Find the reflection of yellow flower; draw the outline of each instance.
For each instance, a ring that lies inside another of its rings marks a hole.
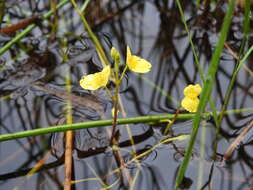
[[[181,102],[181,106],[186,110],[190,112],[196,112],[197,110],[197,106],[198,108],[199,101],[198,97],[201,92],[202,89],[200,85],[198,84],[196,85],[188,85],[184,90],[184,94],[185,96]]]
[[[146,60],[141,58],[137,56],[132,55],[129,46],[127,46],[127,57],[126,62],[130,70],[131,70],[138,73],[144,73],[149,72],[152,66],[151,63]]]
[[[92,74],[87,75],[82,77],[82,79],[80,81],[80,86],[85,89],[90,90],[97,90],[99,88],[106,86],[106,85],[108,82],[110,75],[110,66],[106,66],[101,72],[99,72]]]

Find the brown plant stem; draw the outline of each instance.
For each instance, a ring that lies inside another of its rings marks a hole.
[[[15,24],[8,26],[0,28],[0,34],[4,34],[9,35],[13,34],[18,30],[22,29],[33,23],[35,23],[41,19],[41,16],[39,15],[35,15],[35,16],[28,18],[25,19]]]
[[[65,148],[65,171],[64,186],[64,190],[71,190],[72,178],[72,172],[73,160],[72,155],[74,135],[74,131],[68,130],[70,131],[66,131],[65,135],[66,139]],[[67,124],[71,124],[73,123],[72,114],[72,104],[70,100],[67,101],[66,112],[66,120]],[[71,92],[71,79],[70,70],[68,70],[66,80],[65,78],[66,86],[66,90],[69,92]]]
[[[71,190],[72,171],[72,161],[73,163],[72,155],[73,145],[74,131],[68,131],[66,132],[66,136],[65,153],[65,171],[64,186],[64,190]]]

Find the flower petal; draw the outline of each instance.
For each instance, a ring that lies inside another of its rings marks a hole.
[[[100,74],[100,82],[102,86],[106,86],[109,80],[110,76],[110,70],[111,72],[110,66],[106,66],[101,72],[102,73],[98,73]]]
[[[181,106],[186,110],[190,112],[196,112],[197,110],[198,105],[199,103],[199,99],[197,98],[193,98],[185,97],[181,102]]]
[[[127,46],[127,61],[132,55],[132,54],[129,46]]]
[[[188,85],[184,90],[184,94],[185,96],[190,98],[194,98],[198,97],[201,92],[202,89],[200,85],[198,84],[194,85]]]
[[[90,90],[97,90],[99,88],[106,86],[108,82],[110,75],[110,66],[106,66],[101,72],[99,72],[92,74],[81,77],[83,78],[80,81],[80,86],[85,89]]]
[[[152,66],[151,63],[146,60],[141,58],[137,56],[132,55],[131,52],[130,48],[127,45],[127,59],[126,61],[129,68],[131,70],[134,72],[140,73],[144,73],[149,72]]]

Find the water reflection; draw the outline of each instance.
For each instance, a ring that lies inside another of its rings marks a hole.
[[[1,133],[9,133],[65,123],[65,113],[66,97],[83,97],[98,97],[102,107],[105,117],[110,118],[111,103],[107,95],[100,90],[94,94],[83,90],[79,87],[79,80],[82,75],[95,72],[102,69],[92,41],[83,30],[83,26],[72,8],[66,6],[57,13],[60,24],[54,40],[50,37],[52,29],[51,23],[43,22],[29,35],[3,55],[0,62],[0,117]],[[145,76],[147,81],[128,72],[125,85],[121,90],[122,99],[127,111],[128,116],[168,113],[174,113],[177,108],[182,97],[182,90],[188,83],[201,83],[199,73],[194,63],[191,47],[188,41],[178,10],[174,1],[161,0],[141,1],[91,1],[86,13],[87,18],[92,27],[97,33],[106,51],[109,52],[112,45],[116,46],[124,55],[126,44],[130,45],[136,54],[141,54],[153,63],[153,72]],[[25,176],[39,160],[44,159],[45,163],[31,179],[26,179],[28,184],[21,184],[20,188],[38,189],[38,187],[47,189],[51,186],[56,189],[62,188],[64,134],[58,133],[51,135],[23,139],[1,143],[1,175],[1,187],[9,189],[15,187],[21,176]],[[252,186],[252,154],[251,137],[235,152],[231,160],[227,162],[226,169],[214,163],[212,157],[214,153],[213,145],[216,141],[215,126],[211,120],[208,126],[201,126],[206,132],[199,132],[197,143],[190,166],[186,173],[184,189],[196,189],[198,178],[198,169],[202,162],[203,177],[199,187],[204,187],[208,180],[214,189],[240,189]],[[119,173],[110,173],[117,168],[110,146],[110,128],[96,128],[87,130],[79,130],[75,132],[74,153],[75,179],[84,179],[99,176],[104,183],[109,185],[116,181],[116,185],[111,189],[128,189],[123,182],[117,181],[120,177]],[[145,156],[131,162],[126,168],[133,176],[139,171],[136,189],[172,189],[176,173],[187,145],[187,141],[165,144]],[[205,71],[209,63],[221,25],[225,9],[221,3],[213,8],[204,2],[197,11],[194,3],[184,0],[183,7],[186,11],[187,21],[192,33],[193,41],[199,55],[201,64]],[[243,113],[242,114],[226,116],[223,122],[219,139],[217,152],[223,154],[239,130],[244,127],[253,114]],[[160,132],[162,124],[158,126],[138,125],[131,127],[137,155],[146,152],[163,138]],[[226,89],[236,63],[228,50],[223,53],[213,95],[218,110],[224,101]],[[241,71],[238,76],[228,108],[252,107],[252,78],[250,72]],[[49,9],[49,3],[43,1],[8,1],[6,13],[13,21],[18,21],[27,17],[26,13],[32,15],[44,13]],[[233,22],[227,44],[233,51],[237,52],[241,45],[241,15],[238,11]],[[73,107],[74,122],[78,122],[96,120],[102,117],[97,111],[75,103]],[[118,146],[126,163],[134,158],[130,140],[125,128],[118,128],[117,136],[120,140]],[[178,135],[191,133],[191,123],[179,123],[172,126],[170,137]],[[77,189],[90,188],[100,189],[102,185],[97,178],[94,182],[82,182],[75,184]],[[68,70],[72,73],[71,80],[73,93],[66,95],[65,90],[65,78]],[[33,84],[39,81],[60,93],[52,93],[48,91],[34,88]],[[46,151],[53,153],[45,160]],[[201,147],[205,148],[205,155],[201,155]],[[251,58],[246,66],[251,69]],[[205,133],[204,142],[200,141]],[[155,85],[160,88],[154,88],[151,84]],[[5,37],[1,43],[6,43]],[[163,95],[169,95],[173,100]],[[10,95],[9,99],[2,99]]]

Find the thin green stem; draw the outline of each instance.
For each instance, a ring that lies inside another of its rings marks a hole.
[[[80,10],[83,12],[87,7],[91,0],[86,0],[83,4]]]
[[[195,63],[199,71],[201,80],[204,82],[205,78],[204,77],[204,73],[203,69],[200,64],[199,61],[198,55],[197,54],[196,49],[192,40],[192,37],[188,27],[186,21],[184,17],[184,13],[181,5],[180,0],[176,0],[176,3],[178,7],[182,21],[184,25],[185,29],[187,33],[188,39],[190,43],[194,58]]]
[[[103,120],[95,121],[80,123],[76,123],[69,125],[63,125],[53,126],[45,128],[41,128],[30,130],[14,133],[8,134],[4,134],[0,135],[0,141],[14,140],[15,139],[34,136],[52,133],[59,132],[63,132],[69,130],[75,130],[89,128],[100,127],[111,126],[114,120],[110,119],[108,120]],[[154,116],[152,115],[148,116],[134,117],[125,118],[121,118],[117,120],[117,125],[133,124],[144,123],[148,123],[161,122],[165,120],[172,119],[175,117],[175,114],[166,114],[162,115],[158,115]],[[243,109],[229,110],[224,113],[228,114],[237,114],[245,112],[252,112],[253,108],[245,108]],[[189,113],[187,114],[179,114],[177,117],[178,120],[183,120],[192,119],[196,117],[196,114]],[[201,117],[212,117],[212,113],[211,112],[208,112],[201,114]]]
[[[109,62],[106,56],[102,46],[95,34],[93,33],[86,19],[82,13],[82,12],[78,7],[75,1],[76,0],[70,0],[72,4],[76,10],[80,17],[84,25],[86,30],[87,30],[89,36],[90,36],[94,43],[98,53],[101,63],[103,66],[104,67],[110,64],[109,63]]]
[[[120,80],[120,84],[121,82],[122,81],[124,76],[126,72],[128,67],[126,63],[125,66],[121,75]]]

